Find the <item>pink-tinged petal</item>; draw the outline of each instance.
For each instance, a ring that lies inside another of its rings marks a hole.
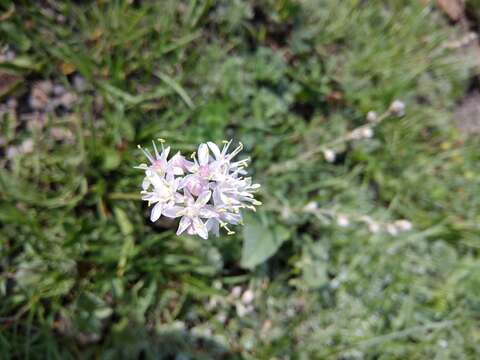
[[[208,231],[211,232],[218,237],[219,235],[219,221],[216,219],[210,218],[212,219],[207,220],[206,225]]]
[[[208,239],[208,231],[205,224],[197,217],[195,217],[194,219],[193,217],[192,225],[195,231],[200,237],[204,239]]]
[[[192,173],[196,171],[198,167],[198,163],[197,165],[196,163],[191,161],[185,160],[184,165],[185,169]]]
[[[207,144],[210,149],[214,155],[217,160],[220,160],[221,158],[221,153],[219,148],[215,143],[211,142],[207,142]]]
[[[153,208],[151,212],[150,220],[153,222],[157,221],[160,217],[162,213],[163,208],[163,204],[161,203],[157,203]]]
[[[169,163],[174,167],[178,167],[182,169],[184,169],[185,162],[185,158],[179,153],[181,152],[177,152],[170,160]]]
[[[199,168],[198,172],[200,176],[204,178],[208,178],[210,174],[209,165],[201,165]]]
[[[189,204],[194,204],[195,202],[194,198],[193,197],[188,188],[185,188],[184,191],[184,198],[186,203]]]
[[[175,218],[179,216],[177,214],[182,210],[183,210],[183,207],[179,206],[168,206],[166,207],[165,207],[162,213],[165,216],[171,218]]]
[[[177,230],[176,235],[179,235],[183,233],[191,224],[191,219],[185,216],[181,218],[178,229]]]
[[[182,189],[188,185],[189,181],[193,180],[191,179],[196,175],[191,174],[186,176],[185,177],[180,179],[178,187],[178,189]]]
[[[203,206],[207,204],[211,197],[211,191],[203,191],[198,197],[195,203],[195,205],[199,207]]]
[[[195,179],[190,180],[186,188],[191,194],[195,196],[199,196],[200,192],[201,194],[203,190],[203,185],[201,181],[200,182],[197,178],[193,178]]]
[[[187,229],[187,234],[192,235],[196,235],[196,233],[192,225],[190,225]]]
[[[173,173],[171,172],[167,172],[165,176],[166,181],[171,184],[174,182],[175,178]]]
[[[201,144],[198,149],[198,155],[199,163],[202,167],[202,165],[207,165],[208,163],[209,157],[209,153],[208,146],[205,144]]]

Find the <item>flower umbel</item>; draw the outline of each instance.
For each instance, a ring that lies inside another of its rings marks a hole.
[[[232,152],[228,153],[232,141],[225,141],[222,150],[214,143],[200,144],[196,153],[191,154],[192,161],[188,160],[179,153],[168,159],[170,148],[162,146],[164,141],[160,138],[161,146],[161,153],[153,141],[154,155],[147,149],[140,148],[147,158],[150,164],[142,164],[136,167],[145,171],[145,177],[142,183],[142,200],[148,201],[149,206],[153,205],[150,218],[152,222],[157,221],[162,215],[171,218],[181,217],[177,232],[177,236],[183,233],[194,235],[207,239],[210,232],[218,236],[220,227],[226,228],[228,234],[235,233],[227,226],[242,224],[242,217],[240,210],[245,208],[255,211],[255,207],[262,204],[254,198],[254,194],[261,185],[253,184],[250,177],[245,177],[249,159],[231,161],[244,148],[241,143]]]

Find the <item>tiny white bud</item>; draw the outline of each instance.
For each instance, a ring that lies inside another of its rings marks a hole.
[[[393,236],[398,235],[398,228],[393,224],[388,224],[387,227],[387,232],[391,235]]]
[[[343,215],[339,215],[336,220],[337,220],[337,224],[341,227],[348,227],[350,224],[349,218],[347,216]]]
[[[378,223],[374,222],[370,222],[368,225],[369,230],[371,233],[376,234],[380,231],[380,227]]]
[[[25,154],[27,153],[31,153],[33,151],[34,145],[33,140],[31,139],[26,139],[21,145],[21,152]]]
[[[241,300],[242,298],[242,302],[246,305],[250,304],[253,300],[254,298],[254,294],[252,290],[248,289],[243,293]]]
[[[7,149],[6,153],[6,157],[9,159],[14,159],[12,158],[16,157],[19,152],[18,148],[14,146],[9,146]]]
[[[448,346],[448,341],[447,341],[443,339],[442,339],[438,341],[439,346],[443,348],[447,348]]]
[[[368,112],[366,117],[367,121],[371,122],[375,122],[378,118],[378,116],[377,112],[373,111],[370,111]]]
[[[232,297],[237,298],[239,298],[241,294],[242,290],[243,289],[239,286],[235,286],[232,290],[231,293]]]
[[[394,225],[396,226],[398,230],[403,231],[408,231],[412,229],[412,224],[410,221],[402,219],[403,220],[399,220],[395,221]]]
[[[249,313],[247,306],[246,308],[242,303],[238,303],[235,305],[237,314],[240,318],[243,317]]]
[[[394,100],[391,104],[389,109],[391,113],[395,115],[400,117],[404,115],[405,113],[405,103],[399,100]]]
[[[312,201],[303,206],[305,207],[302,209],[306,212],[313,212],[318,209],[318,206],[316,202]]]
[[[367,128],[362,129],[362,137],[365,138],[372,138],[373,136],[373,130],[371,128],[367,127]]]
[[[327,162],[332,163],[335,161],[336,157],[336,153],[334,151],[330,149],[327,149],[323,151],[323,153],[324,157]]]
[[[224,312],[220,312],[216,317],[219,322],[223,324],[224,323],[225,323],[227,319],[227,315]]]

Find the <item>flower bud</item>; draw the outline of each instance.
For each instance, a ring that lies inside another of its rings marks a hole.
[[[378,118],[378,116],[377,112],[373,111],[370,111],[368,112],[366,117],[367,121],[371,122],[375,122]]]
[[[397,116],[400,117],[404,116],[405,112],[405,103],[399,100],[394,100],[391,104],[389,110],[392,114]]]
[[[337,224],[341,227],[348,227],[350,224],[349,218],[347,216],[343,215],[339,215],[336,220],[337,220]]]
[[[334,151],[330,149],[327,149],[323,151],[323,153],[324,157],[327,162],[332,163],[335,161],[336,157],[336,153]]]

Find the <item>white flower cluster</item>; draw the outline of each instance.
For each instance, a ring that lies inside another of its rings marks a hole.
[[[149,206],[154,205],[151,211],[150,220],[155,223],[162,215],[169,218],[181,218],[177,232],[177,236],[183,233],[194,235],[207,239],[210,231],[218,236],[220,227],[225,228],[229,234],[235,233],[228,228],[228,224],[242,224],[241,209],[247,208],[255,211],[255,206],[262,204],[255,199],[253,194],[261,185],[252,183],[251,178],[245,177],[249,159],[237,161],[231,161],[243,148],[242,143],[230,153],[227,153],[232,141],[225,141],[222,151],[215,143],[200,144],[197,153],[192,153],[191,162],[179,153],[168,159],[170,147],[163,147],[164,139],[159,139],[162,148],[160,154],[154,141],[153,143],[154,153],[139,146],[151,164],[142,164],[136,168],[146,171],[142,186],[142,200],[148,201]]]

